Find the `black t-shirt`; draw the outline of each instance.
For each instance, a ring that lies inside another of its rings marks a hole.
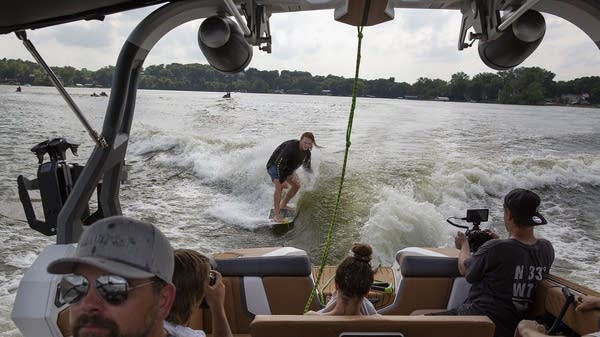
[[[472,286],[465,303],[457,308],[458,315],[486,315],[496,324],[495,337],[512,337],[519,321],[524,319],[534,300],[537,285],[549,272],[554,259],[554,250],[549,240],[539,239],[531,246],[514,239],[497,239],[486,242],[470,257],[465,262],[466,269],[465,278]]]
[[[268,161],[266,167],[268,168],[274,166],[276,167],[278,177],[281,182],[284,182],[288,176],[292,174],[301,165],[310,170],[311,160],[311,154],[310,150],[302,151],[299,145],[300,140],[289,140],[279,145],[274,151]]]

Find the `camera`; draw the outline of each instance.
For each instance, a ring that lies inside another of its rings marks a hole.
[[[466,235],[469,243],[470,249],[472,253],[476,252],[480,246],[491,239],[493,237],[488,233],[481,230],[477,227],[473,225],[473,228],[466,231]]]
[[[474,226],[479,226],[481,222],[487,222],[488,220],[489,210],[487,209],[468,209],[467,212],[465,220],[466,222],[473,223]]]
[[[466,230],[465,234],[467,238],[469,245],[471,253],[473,253],[477,251],[481,245],[493,238],[489,233],[484,231],[479,228],[481,222],[485,222],[488,221],[489,211],[488,209],[468,209],[467,212],[466,217],[459,219],[473,224],[472,228],[465,226],[459,225],[449,220],[452,219],[457,219],[454,217],[448,218],[447,222],[454,226],[461,228],[465,228]]]
[[[215,285],[217,280],[217,276],[213,270],[211,270],[209,271],[208,280],[208,285],[211,286]],[[207,304],[206,298],[203,298],[201,304],[200,303],[200,308],[204,309],[208,309],[209,307],[208,302]]]

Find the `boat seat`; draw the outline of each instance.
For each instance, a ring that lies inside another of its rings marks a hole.
[[[290,256],[264,256],[242,257],[216,260],[217,269],[222,275],[226,287],[225,310],[233,334],[244,334],[250,332],[250,324],[256,315],[302,314],[313,285],[310,259],[305,255],[294,255]],[[195,315],[190,324],[191,328],[202,329],[208,333],[211,329],[211,317],[209,309],[203,309],[201,314]],[[318,310],[319,306],[315,296],[311,308],[313,310]]]
[[[394,291],[396,295],[392,304],[379,310],[379,313],[386,315],[408,315],[416,311],[421,313],[426,312],[445,310],[455,308],[463,302],[468,294],[471,285],[459,274],[457,258],[440,254],[434,255],[423,255],[401,251],[397,254],[395,266],[399,272],[396,277],[400,281],[396,281],[397,287]]]
[[[445,308],[425,309],[420,309],[412,311],[410,315],[420,315],[437,312],[453,309],[455,309],[465,301],[468,295],[471,285],[472,284],[468,283],[464,277],[456,277],[453,281],[448,302]]]
[[[61,333],[63,337],[72,336],[72,332],[71,332],[69,315],[70,313],[70,306],[68,306],[58,314],[57,319],[57,325]]]
[[[464,337],[467,330],[470,337],[492,337],[495,329],[493,322],[487,316],[403,316],[333,316],[311,315],[257,315],[250,327],[252,337],[310,337],[314,336],[323,337],[338,337],[342,334],[349,335],[368,336],[367,332],[373,333],[378,332],[377,336],[396,336],[400,333],[407,337],[428,337],[433,336],[456,337]]]

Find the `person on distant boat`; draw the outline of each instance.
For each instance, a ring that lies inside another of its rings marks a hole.
[[[92,92],[94,93],[89,96],[95,97],[99,97],[99,96],[96,92]]]
[[[97,221],[84,231],[79,240],[74,256],[60,258],[50,263],[47,268],[48,273],[63,275],[60,285],[60,299],[70,305],[69,316],[70,327],[72,335],[82,337],[105,336],[154,337],[175,337],[164,332],[163,322],[168,315],[175,297],[176,289],[172,282],[174,263],[173,249],[168,240],[160,230],[153,225],[121,216],[113,216]]]
[[[510,191],[504,198],[504,223],[509,236],[508,239],[500,239],[494,234],[493,239],[486,242],[471,256],[468,240],[463,232],[458,232],[455,241],[456,248],[460,249],[458,260],[458,269],[472,285],[466,301],[456,309],[430,314],[437,315],[487,315],[495,324],[495,337],[512,337],[519,321],[525,318],[527,312],[534,301],[536,287],[549,272],[555,256],[553,246],[548,240],[535,238],[534,226],[548,223],[537,210],[540,204],[540,197],[534,192],[521,188]]]
[[[212,337],[231,337],[232,335],[224,309],[225,289],[221,274],[211,269],[211,264],[207,257],[191,249],[176,249],[174,253],[175,259],[173,282],[177,290],[177,294],[171,310],[164,323],[164,329],[174,337],[206,337],[205,331],[191,329],[189,325],[193,316],[200,310],[201,303],[205,298],[211,312],[212,330]],[[214,285],[209,282],[211,273],[214,278]]]
[[[103,90],[99,95],[99,96],[106,97],[108,96]]]
[[[372,253],[372,249],[370,245],[366,244],[355,243],[352,248],[353,256],[346,257],[337,267],[335,277],[335,286],[336,290],[333,294],[331,300],[327,303],[325,307],[317,312],[310,311],[306,314],[335,315],[378,315],[376,310],[371,302],[366,298],[373,283],[374,279],[374,274],[373,269],[370,263]]]
[[[550,335],[546,334],[546,330],[544,325],[532,320],[522,320],[517,327],[517,334],[515,334],[515,337],[519,336],[522,337],[549,337]],[[593,296],[589,295],[580,295],[577,299],[575,310],[577,312],[592,310],[600,310],[600,297]],[[600,330],[584,336],[585,337],[600,337]]]
[[[16,92],[21,92],[22,90],[20,86],[19,85],[16,89]]]
[[[300,187],[300,181],[298,176],[295,172],[301,165],[310,172],[311,170],[311,150],[313,146],[319,147],[316,143],[313,133],[309,132],[304,132],[301,136],[300,140],[289,140],[282,143],[274,150],[267,163],[266,168],[275,186],[274,197],[274,221],[279,222],[283,221],[280,210],[285,209],[294,210],[287,204],[298,191]],[[288,187],[288,183],[291,187],[285,195],[282,201],[281,196],[283,190]]]

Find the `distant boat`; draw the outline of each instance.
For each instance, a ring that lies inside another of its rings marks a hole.
[[[223,98],[231,98],[231,94],[232,93],[228,92],[226,94],[221,97]]]
[[[19,85],[16,89],[16,92],[21,92],[22,90],[20,86]]]

